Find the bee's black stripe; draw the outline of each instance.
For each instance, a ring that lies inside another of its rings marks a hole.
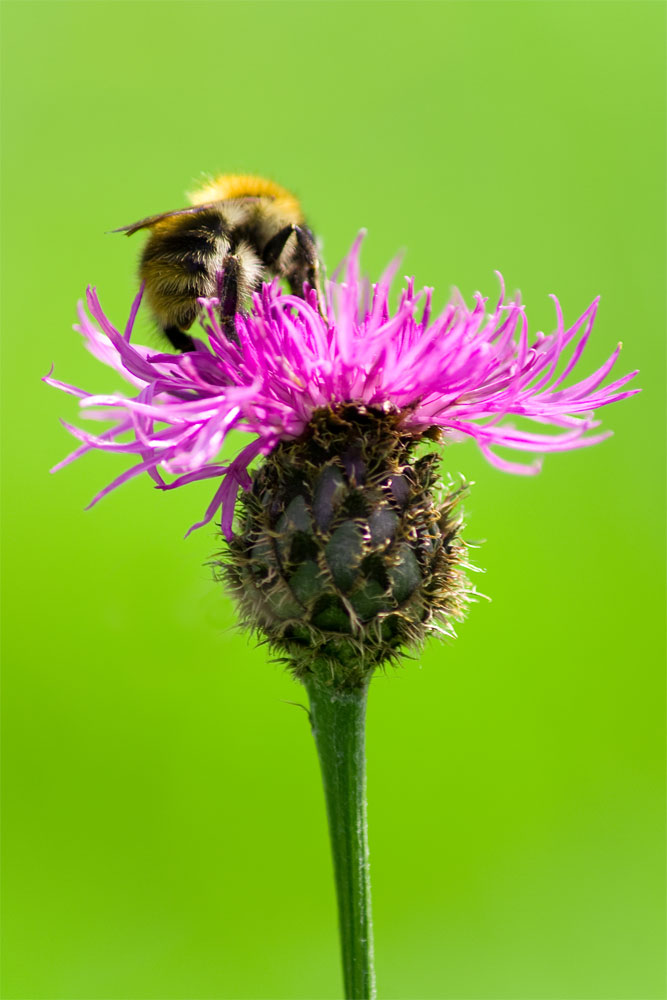
[[[155,260],[173,255],[174,259],[187,256],[195,256],[206,257],[214,255],[217,251],[217,238],[201,234],[185,233],[176,233],[164,237],[158,241],[149,241],[146,247],[143,260],[148,261]]]
[[[203,260],[201,255],[184,254],[181,261],[184,271],[189,275],[205,275],[209,273],[210,267],[210,260]]]

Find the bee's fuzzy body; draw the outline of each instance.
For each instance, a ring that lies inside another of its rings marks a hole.
[[[193,207],[147,218],[123,229],[130,235],[141,229],[150,229],[150,235],[140,258],[139,275],[145,286],[146,299],[161,329],[178,350],[192,349],[192,342],[186,332],[197,317],[199,297],[219,297],[222,324],[233,334],[234,315],[267,274],[285,278],[295,294],[302,295],[304,281],[317,288],[319,267],[313,237],[305,226],[302,211],[296,198],[274,182],[246,175],[223,175],[191,195]]]

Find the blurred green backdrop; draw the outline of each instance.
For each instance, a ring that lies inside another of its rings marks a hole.
[[[470,443],[448,449],[444,467],[477,481],[467,505],[468,537],[487,539],[476,558],[487,574],[477,584],[494,602],[475,606],[454,645],[431,645],[418,660],[373,681],[369,721],[369,794],[379,989],[383,998],[646,1000],[663,996],[663,549],[664,4],[647,2],[311,3],[5,2],[4,67],[5,655],[4,997],[25,1000],[334,998],[340,991],[333,891],[316,759],[305,715],[286,702],[305,700],[290,678],[234,629],[235,613],[204,565],[218,544],[213,528],[181,540],[208,500],[208,485],[164,495],[136,480],[86,514],[83,505],[126,463],[96,454],[51,478],[46,471],[73,446],[57,419],[76,420],[76,403],[38,382],[53,361],[59,378],[102,392],[121,383],[85,353],[71,328],[77,297],[94,281],[108,313],[122,324],[135,289],[134,263],[140,243],[104,233],[144,215],[176,207],[201,171],[251,171],[270,175],[299,193],[332,267],[363,225],[369,229],[364,262],[374,276],[400,246],[408,248],[404,268],[445,300],[452,285],[496,295],[495,268],[523,292],[533,330],[554,324],[548,293],[557,292],[570,321],[600,292],[603,302],[584,364],[590,370],[624,340],[619,372],[640,366],[643,395],[600,414],[616,436],[597,449],[550,456],[536,479],[513,478],[489,467]],[[139,336],[157,344],[146,315]]]

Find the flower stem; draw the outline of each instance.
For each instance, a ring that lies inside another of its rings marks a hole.
[[[351,690],[337,691],[313,679],[306,682],[310,703],[310,719],[319,757],[326,801],[338,905],[342,959],[346,1000],[373,1000],[376,996],[374,966],[366,808],[365,725],[367,686]]]

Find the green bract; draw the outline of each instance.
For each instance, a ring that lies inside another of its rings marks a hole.
[[[459,535],[461,520],[453,513],[463,486],[439,498],[436,494],[438,456],[431,452],[415,459],[419,437],[399,431],[400,413],[351,406],[317,410],[301,438],[282,442],[264,461],[254,477],[251,489],[242,495],[238,530],[222,559],[223,573],[243,611],[244,624],[264,637],[302,680],[313,674],[338,689],[363,686],[374,668],[396,658],[402,648],[420,646],[430,631],[453,634],[451,622],[461,618],[471,590],[464,574],[465,546]]]

